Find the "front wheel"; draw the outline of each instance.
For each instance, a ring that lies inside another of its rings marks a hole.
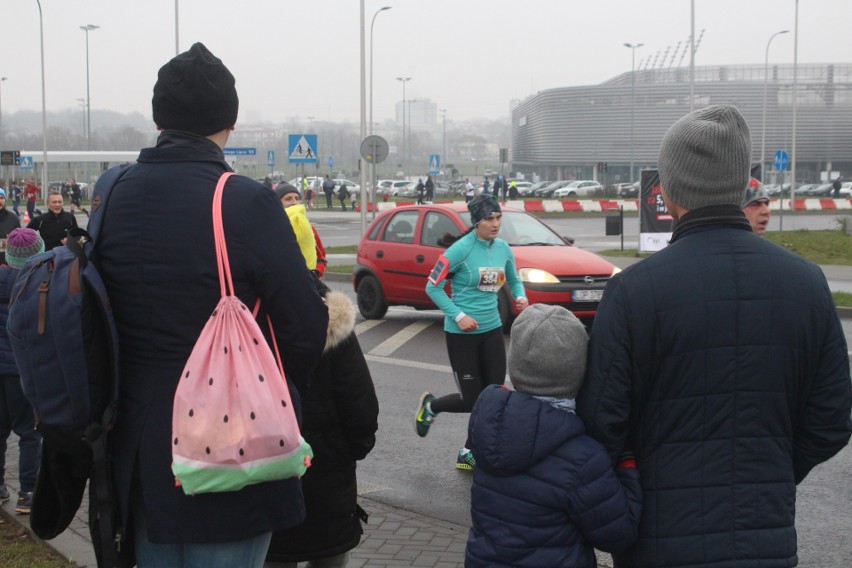
[[[380,284],[374,276],[369,275],[363,277],[358,286],[357,291],[357,302],[359,310],[362,316],[367,319],[379,319],[383,318],[387,311],[388,307],[384,300],[383,292]]]

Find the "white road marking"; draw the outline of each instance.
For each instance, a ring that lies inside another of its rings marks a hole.
[[[386,320],[364,320],[355,326],[355,332],[357,336],[383,323]]]
[[[365,357],[367,361],[389,364],[406,367],[452,374],[452,368],[448,365],[433,364],[388,357],[379,356],[368,354]]]
[[[432,325],[433,321],[427,320],[417,320],[404,328],[374,348],[368,353],[371,355],[388,357],[400,347],[413,338],[422,331]]]

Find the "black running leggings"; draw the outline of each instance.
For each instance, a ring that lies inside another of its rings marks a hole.
[[[441,397],[433,401],[430,405],[433,412],[470,413],[477,398],[484,388],[491,384],[504,384],[506,372],[506,355],[503,331],[499,327],[488,332],[477,334],[455,333],[446,332],[446,342],[450,361],[459,392]],[[464,447],[470,447],[468,439]]]

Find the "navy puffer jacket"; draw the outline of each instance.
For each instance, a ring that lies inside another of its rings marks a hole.
[[[592,436],[606,446],[614,460],[626,446],[636,453],[643,490],[643,511],[637,544],[615,558],[615,566],[658,567],[711,566],[715,568],[790,567],[798,563],[795,518],[796,486],[814,466],[836,454],[849,440],[852,396],[846,342],[825,278],[818,267],[753,233],[738,207],[697,209],[681,218],[669,247],[620,273],[608,283],[590,338],[587,375],[578,400],[578,411]]]
[[[603,447],[587,436],[581,420],[575,415],[536,398],[492,384],[481,393],[471,414],[469,433],[477,465],[474,471],[471,506],[472,525],[466,551],[466,568],[505,566],[539,568],[580,568],[596,566],[594,547],[607,551],[622,550],[634,542],[640,511],[638,476],[635,469],[619,468],[617,476]]]

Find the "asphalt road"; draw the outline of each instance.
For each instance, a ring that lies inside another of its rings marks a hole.
[[[426,438],[419,438],[414,432],[413,419],[419,395],[426,389],[438,395],[454,392],[455,386],[446,352],[440,312],[391,307],[384,320],[364,320],[358,315],[356,331],[370,368],[380,401],[379,429],[376,448],[359,466],[359,489],[371,498],[387,504],[460,524],[469,524],[469,505],[470,475],[454,468],[456,453],[465,440],[468,415],[441,414]],[[852,501],[852,448],[848,447],[831,461],[817,468],[799,488],[797,506],[797,527],[799,532],[800,566],[846,567],[852,557],[852,512],[848,506]],[[350,283],[331,281],[330,286],[355,297]],[[843,320],[847,340],[852,346],[852,320]]]

